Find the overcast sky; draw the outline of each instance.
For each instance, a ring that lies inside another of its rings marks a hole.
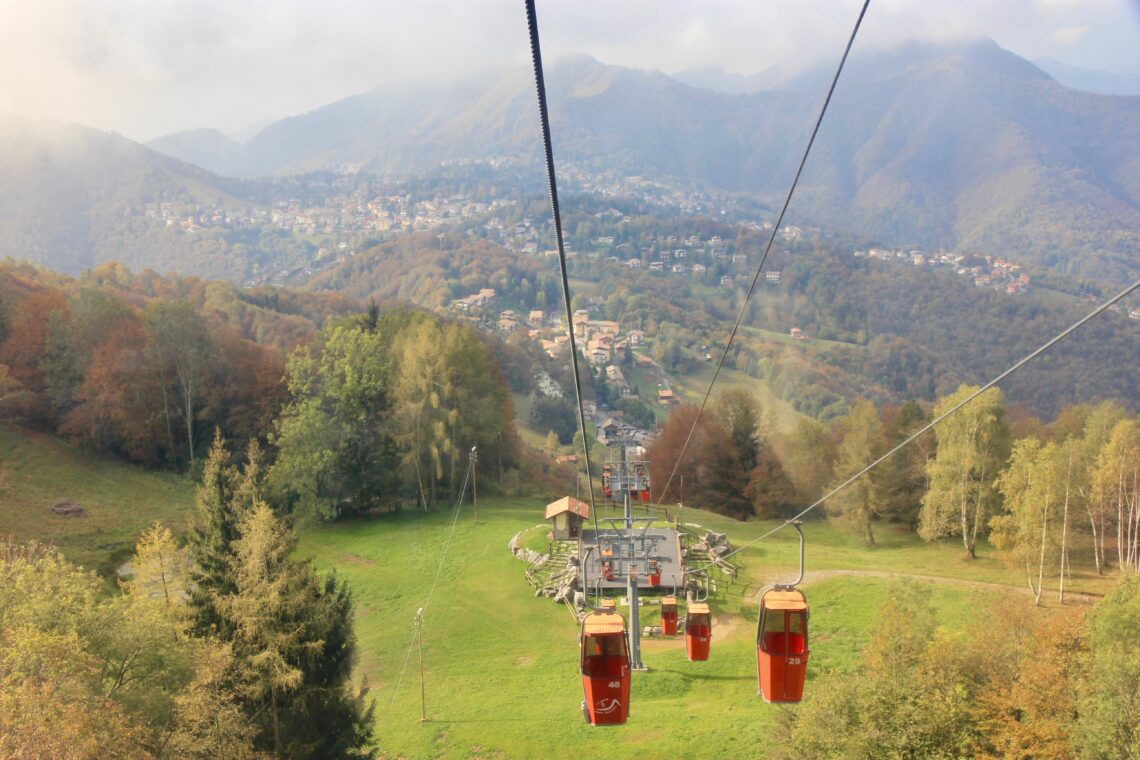
[[[441,81],[530,66],[523,0],[37,0],[0,0],[0,111],[78,122],[143,140],[184,129],[209,126],[229,132],[309,110],[391,80]],[[776,64],[786,70],[837,60],[861,4],[858,0],[538,0],[538,16],[546,62],[570,53],[586,52],[605,62],[672,72],[692,66],[718,65],[737,73],[751,73]],[[1123,73],[1140,72],[1140,0],[873,0],[855,49],[872,50],[914,38],[943,40],[984,35],[1025,58],[1051,57],[1079,67]]]

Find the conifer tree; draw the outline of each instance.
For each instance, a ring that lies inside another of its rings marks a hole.
[[[229,562],[235,591],[219,600],[223,612],[232,621],[235,662],[248,712],[260,722],[261,730],[258,745],[282,757],[347,757],[367,754],[364,748],[371,738],[371,709],[362,709],[363,690],[354,695],[349,687],[354,651],[351,599],[347,588],[331,575],[322,582],[308,563],[289,559],[297,540],[266,503],[256,498],[241,523]]]
[[[198,673],[196,686],[202,693],[188,695],[182,714],[189,716],[190,704],[214,694],[233,700],[256,727],[255,747],[279,757],[364,757],[371,738],[372,709],[364,704],[366,688],[353,692],[350,686],[355,649],[349,588],[332,574],[320,579],[309,563],[290,558],[297,539],[266,503],[262,452],[256,442],[250,443],[242,471],[227,463],[225,451],[219,436],[210,450],[197,496],[200,524],[193,533],[192,550],[198,565],[192,602],[196,630],[213,635],[230,653],[216,655],[214,671]],[[223,746],[218,743],[243,740],[231,730],[202,736],[204,728],[191,722],[184,738],[193,747]]]
[[[200,635],[206,635],[213,631],[223,635],[224,617],[217,605],[218,597],[234,592],[229,565],[232,543],[237,539],[240,516],[234,509],[234,494],[238,477],[236,470],[229,462],[221,437],[217,430],[205,463],[201,482],[196,491],[197,524],[191,536],[191,551],[195,566],[193,573],[194,589],[191,595],[193,629]]]

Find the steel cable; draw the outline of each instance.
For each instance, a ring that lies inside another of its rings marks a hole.
[[[536,84],[549,191],[556,237],[561,278],[569,338],[580,430],[587,477],[591,512],[594,518],[595,533],[598,532],[597,517],[589,451],[589,441],[586,427],[577,346],[573,326],[573,319],[562,225],[557,190],[546,94],[534,0],[525,0],[533,65]]]
[[[729,351],[745,315],[749,303],[768,257],[775,238],[780,228],[803,171],[833,94],[869,4],[870,0],[864,0],[863,4],[831,83],[801,160],[780,212],[753,277],[703,399],[665,486],[660,493],[663,499],[677,472],[709,400],[713,388],[726,360]]]
[[[855,474],[848,478],[797,514],[761,536],[723,555],[720,559],[725,559],[767,538],[796,521],[800,519],[830,498],[863,476],[975,399],[981,394],[1023,367],[1060,341],[1140,287],[1140,279],[1132,284],[1026,356],[1008,368],[947,411],[940,415]]]

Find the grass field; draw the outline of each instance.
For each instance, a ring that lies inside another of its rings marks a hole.
[[[54,438],[16,429],[0,428],[0,539],[10,536],[18,542],[33,539],[56,544],[69,558],[107,575],[132,553],[138,535],[155,520],[160,520],[179,533],[184,532],[192,519],[193,485],[189,479],[168,473],[149,471],[110,459],[97,458]],[[66,517],[53,514],[49,508],[64,498],[73,499],[86,510],[81,517]]]
[[[772,392],[765,381],[751,377],[743,371],[724,368],[717,380],[718,394],[730,388],[741,388],[751,393],[758,402],[763,414],[775,424],[777,430],[787,432],[793,430],[802,417],[791,404],[781,399]],[[707,390],[710,381],[715,370],[715,362],[708,362],[697,370],[683,377],[673,378],[674,390],[681,392],[688,403],[699,404]],[[716,393],[711,401],[716,401]]]
[[[376,739],[385,757],[548,757],[570,752],[592,757],[641,757],[646,753],[687,757],[763,757],[781,712],[797,708],[764,704],[756,695],[754,631],[758,594],[768,583],[794,575],[797,558],[796,535],[787,529],[739,553],[742,577],[711,596],[715,617],[712,658],[703,664],[685,661],[683,640],[643,640],[643,660],[650,670],[633,676],[631,721],[623,727],[591,728],[581,718],[576,625],[565,607],[535,596],[524,578],[524,565],[507,550],[512,535],[541,523],[544,499],[483,499],[476,524],[469,503],[463,506],[452,531],[453,511],[406,512],[305,530],[297,553],[349,580],[355,599],[360,678],[367,677],[377,706]],[[965,633],[1010,594],[1022,594],[1023,578],[1005,569],[984,544],[977,560],[967,561],[959,543],[924,544],[911,533],[882,525],[877,528],[878,547],[866,550],[860,540],[817,520],[806,524],[808,577],[805,590],[811,605],[811,654],[806,699],[820,674],[831,669],[852,671],[878,618],[878,605],[910,576],[930,589],[941,623],[949,634]],[[0,535],[54,541],[68,557],[107,574],[130,552],[138,533],[157,518],[184,534],[192,515],[193,489],[186,479],[97,459],[50,438],[0,429]],[[770,522],[742,523],[688,508],[682,519],[726,534],[736,547],[776,526]],[[416,610],[425,609],[423,643],[427,720],[421,722],[419,664],[413,636]],[[1104,593],[1112,582],[1082,571],[1073,573],[1073,591]],[[77,500],[88,510],[84,517],[62,518],[47,509],[63,496]],[[658,620],[656,605],[642,609],[645,626]],[[527,545],[543,546],[542,529],[527,533]]]
[[[633,757],[648,753],[694,757],[762,755],[780,711],[796,708],[764,704],[756,695],[754,629],[758,594],[768,582],[794,574],[797,546],[794,532],[785,531],[743,552],[744,575],[736,584],[721,587],[711,600],[716,614],[713,653],[708,663],[687,662],[682,640],[644,640],[643,659],[650,671],[634,674],[630,723],[623,727],[591,728],[581,719],[575,624],[565,608],[533,595],[523,576],[524,564],[511,556],[506,545],[513,534],[541,522],[542,500],[481,500],[478,525],[465,504],[452,534],[452,512],[412,513],[323,528],[305,535],[299,551],[348,579],[357,598],[360,673],[367,676],[377,702],[377,736],[382,751],[391,757],[550,757],[569,750],[591,756]],[[918,582],[929,586],[943,626],[950,632],[964,632],[1008,593],[1020,593],[1019,581],[986,552],[970,563],[955,544],[925,545],[911,535],[883,529],[881,545],[872,551],[823,523],[807,524],[809,570],[856,571],[939,577]],[[881,603],[901,579],[833,574],[806,587],[812,610],[812,657],[808,687],[823,669],[855,669]],[[688,509],[684,519],[726,532],[736,546],[775,524],[739,523]],[[424,607],[424,661],[427,720],[422,722],[418,653],[413,645],[416,610]],[[1076,590],[1103,591],[1102,581],[1075,576]],[[643,610],[643,625],[656,620],[656,609]]]

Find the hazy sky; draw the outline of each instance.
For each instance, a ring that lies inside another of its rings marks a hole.
[[[143,140],[187,128],[210,126],[228,132],[309,110],[392,79],[436,81],[530,66],[523,0],[167,0],[0,0],[0,111],[79,122]],[[537,0],[545,60],[584,51],[608,63],[669,71],[709,64],[748,74],[775,64],[789,70],[836,60],[861,4],[858,0]],[[1052,57],[1076,66],[1122,73],[1140,71],[1140,0],[873,0],[855,50],[871,50],[914,38],[943,40],[984,34],[1026,58]]]

